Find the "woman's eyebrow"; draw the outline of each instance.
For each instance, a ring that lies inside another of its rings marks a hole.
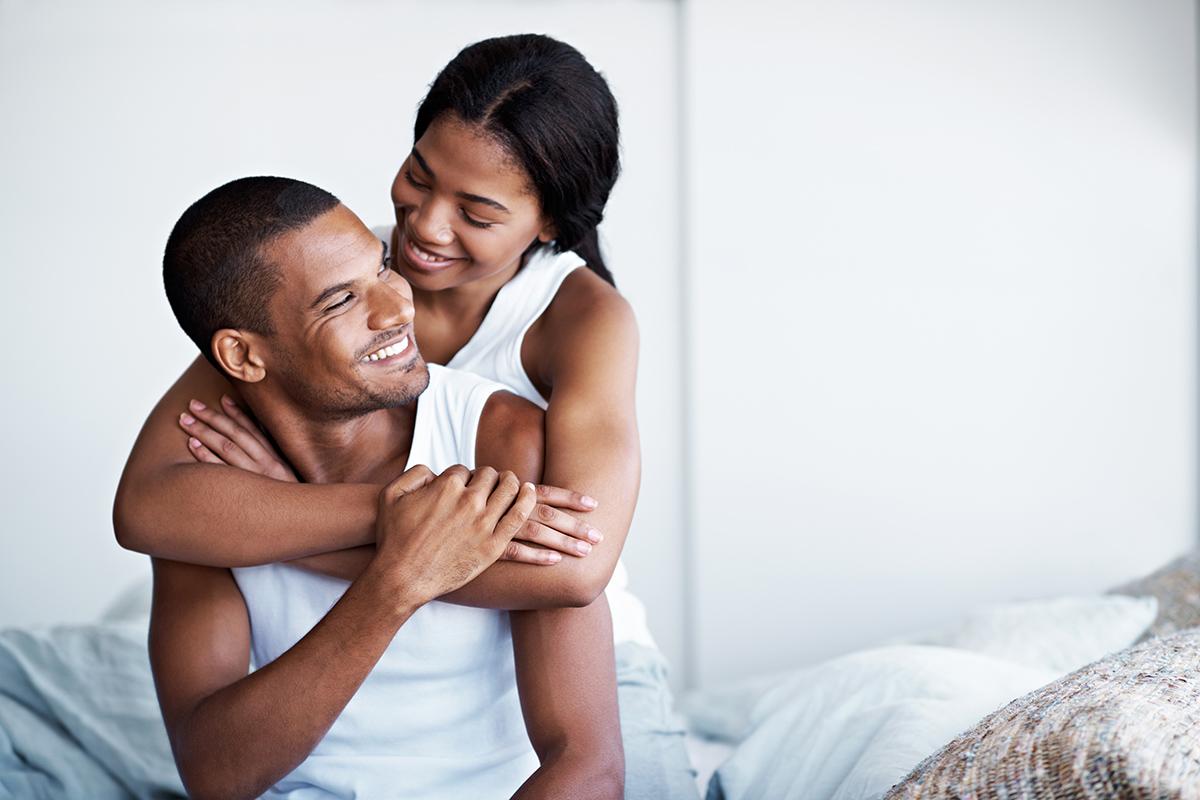
[[[488,197],[460,191],[456,192],[456,196],[468,201],[485,205],[506,214],[511,214],[510,210],[505,206],[499,202]],[[411,152],[422,171],[432,178],[436,178],[436,174],[429,166],[426,160],[414,146]]]

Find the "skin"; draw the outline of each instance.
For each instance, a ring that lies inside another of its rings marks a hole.
[[[638,341],[636,323],[626,300],[588,269],[571,273],[544,314],[532,325],[522,344],[521,359],[534,385],[548,398],[544,483],[574,490],[573,507],[582,512],[581,494],[599,501],[584,523],[605,537],[586,558],[567,557],[548,565],[499,562],[449,600],[475,605],[513,609],[588,605],[604,590],[618,561],[635,505],[641,475],[634,397]],[[208,424],[223,418],[221,396],[239,397],[232,384],[199,359],[164,396],[145,424],[127,464],[114,509],[114,525],[121,545],[156,556],[216,566],[238,566],[301,558],[372,543],[378,484],[348,483],[317,486],[294,484],[207,461],[205,448],[188,449],[189,433],[214,443],[224,438]],[[474,334],[500,287],[515,274],[530,243],[554,236],[525,175],[491,137],[453,118],[437,120],[414,146],[424,163],[409,155],[392,185],[399,235],[393,245],[395,269],[411,282],[423,351],[432,363],[445,363]],[[308,562],[342,577],[356,574],[370,558],[370,547]],[[577,525],[542,506],[524,534],[536,542]],[[404,257],[406,239],[455,259],[448,268],[429,273]],[[508,214],[464,197],[486,197],[507,208]],[[187,407],[192,423],[180,425],[180,412]],[[187,404],[195,398],[204,404],[203,410]]]
[[[255,797],[296,767],[321,740],[406,620],[425,602],[460,588],[498,558],[534,508],[534,489],[517,477],[536,478],[541,466],[542,412],[518,397],[499,392],[485,407],[478,436],[476,461],[511,466],[514,471],[453,467],[437,477],[418,466],[388,485],[377,500],[374,549],[369,563],[325,618],[282,656],[249,676],[250,630],[245,605],[229,570],[156,558],[150,654],[164,719],[185,786],[196,797]],[[405,282],[381,266],[378,243],[352,213],[339,206],[299,231],[281,236],[266,254],[287,267],[286,280],[269,303],[277,329],[270,337],[229,328],[213,335],[215,359],[243,385],[245,401],[305,481],[379,481],[404,469],[409,454],[416,399],[428,376],[415,345],[388,365],[362,364],[363,353],[409,334],[414,311]],[[529,735],[542,764],[516,795],[522,797],[621,796],[623,768],[607,603],[511,616],[518,685]],[[335,313],[311,300],[334,282],[349,282],[356,299]]]

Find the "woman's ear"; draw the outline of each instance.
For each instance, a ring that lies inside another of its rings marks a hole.
[[[265,362],[260,351],[264,348],[261,341],[253,335],[236,329],[222,329],[214,333],[211,343],[212,352],[216,361],[227,375],[234,379],[248,383],[260,382],[266,375]]]
[[[539,232],[537,238],[542,243],[547,243],[552,241],[557,238],[557,229],[555,224],[551,221],[547,220],[542,228]]]

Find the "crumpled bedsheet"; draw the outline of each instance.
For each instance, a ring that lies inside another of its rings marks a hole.
[[[0,630],[0,798],[72,799],[103,800],[110,798],[172,798],[185,796],[170,750],[153,687],[146,646],[147,623],[143,620],[84,625]]]

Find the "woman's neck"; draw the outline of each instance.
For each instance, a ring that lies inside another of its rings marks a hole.
[[[413,287],[418,343],[427,339],[435,352],[425,354],[436,363],[446,363],[466,344],[479,328],[503,286],[516,276],[524,259],[517,260],[513,265],[487,277],[460,286],[434,291]]]

